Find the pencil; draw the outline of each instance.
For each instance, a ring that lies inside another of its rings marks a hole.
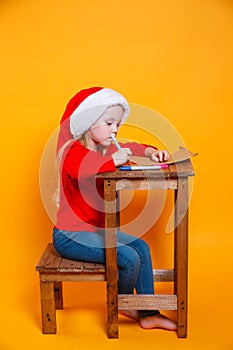
[[[121,150],[121,146],[120,145],[116,139],[113,133],[112,132],[111,137],[114,143],[118,150]]]

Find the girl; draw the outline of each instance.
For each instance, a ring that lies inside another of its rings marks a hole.
[[[59,206],[56,223],[53,234],[53,244],[58,253],[66,258],[91,262],[105,263],[104,215],[103,182],[95,178],[96,173],[115,171],[117,167],[127,162],[131,155],[146,156],[157,162],[168,160],[168,151],[159,151],[154,148],[132,142],[121,144],[122,149],[118,150],[112,142],[111,134],[116,135],[119,128],[126,119],[129,113],[129,107],[125,98],[117,92],[106,88],[95,87],[82,90],[73,97],[68,104],[61,121],[57,146],[57,150],[60,168],[60,183]],[[153,272],[149,247],[142,239],[117,231],[117,253],[119,273],[118,284],[118,294],[133,294],[135,287],[137,294],[154,294]],[[176,330],[176,323],[163,315],[158,310],[136,311],[124,311],[124,315],[138,321],[141,327],[146,329],[159,328],[170,330]]]

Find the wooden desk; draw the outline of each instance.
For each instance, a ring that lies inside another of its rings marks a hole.
[[[193,167],[190,160],[170,165],[168,169],[141,171],[119,171],[100,174],[96,177],[104,179],[105,216],[106,238],[106,268],[107,290],[108,318],[108,334],[109,338],[118,338],[118,309],[125,310],[155,309],[164,310],[177,310],[177,323],[178,327],[177,336],[183,338],[187,337],[187,321],[188,261],[188,178],[194,175]],[[116,192],[129,189],[142,190],[174,190],[175,194],[174,227],[174,268],[170,270],[154,270],[154,281],[174,281],[174,294],[167,295],[118,295],[118,274],[117,265],[116,242],[117,216],[118,209]]]

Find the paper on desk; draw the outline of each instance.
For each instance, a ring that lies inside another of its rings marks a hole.
[[[192,157],[196,156],[197,154],[190,151],[185,148],[180,146],[178,151],[175,152],[170,155],[168,161],[161,163],[158,164],[162,164],[171,164],[180,162],[191,158]],[[131,156],[130,158],[130,162],[136,163],[136,164],[141,166],[144,165],[153,165],[157,164],[157,163],[151,160],[150,158],[146,157],[135,156]]]

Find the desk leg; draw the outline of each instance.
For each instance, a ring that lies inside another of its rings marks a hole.
[[[175,208],[175,263],[176,279],[175,288],[177,295],[177,321],[178,329],[177,333],[179,338],[187,338],[187,308],[188,286],[188,178],[178,178],[178,188],[175,192],[175,201],[176,199]]]
[[[118,338],[118,275],[117,262],[116,239],[116,190],[115,179],[105,180],[104,183],[105,209],[105,219],[106,239],[105,237],[106,245],[106,269],[107,291],[107,302],[108,324],[108,338]]]

